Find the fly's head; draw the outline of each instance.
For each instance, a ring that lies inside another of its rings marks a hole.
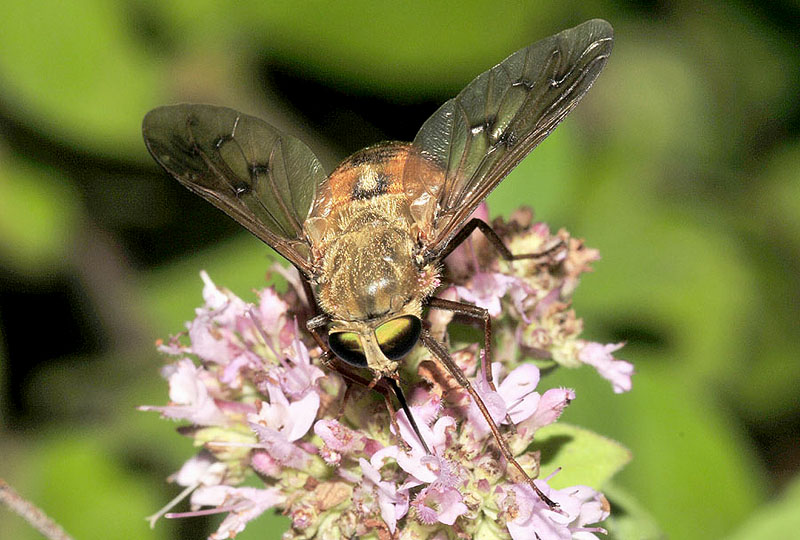
[[[378,319],[363,321],[352,321],[332,320],[329,327],[329,346],[336,355],[345,362],[356,367],[368,368],[377,374],[392,375],[396,373],[400,360],[408,354],[418,342],[422,329],[421,317],[415,311],[414,306],[410,305],[405,309]]]

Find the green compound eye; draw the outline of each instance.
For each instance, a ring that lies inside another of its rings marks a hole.
[[[329,345],[332,351],[342,360],[351,365],[358,367],[367,367],[366,357],[359,338],[357,334],[352,332],[337,332],[329,334]]]
[[[376,329],[376,339],[381,350],[390,360],[397,360],[403,357],[411,351],[416,344],[420,336],[422,327],[421,320],[411,315],[395,318],[383,324]]]

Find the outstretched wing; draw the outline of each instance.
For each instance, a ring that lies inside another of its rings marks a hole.
[[[435,259],[480,203],[513,168],[556,127],[586,93],[604,66],[612,50],[613,30],[604,20],[591,20],[543,40],[514,53],[499,64],[476,78],[454,98],[446,102],[423,125],[413,143],[417,155],[409,160],[404,176],[404,187],[414,216],[424,232],[424,255],[427,260]]]
[[[308,277],[312,269],[310,247],[302,228],[320,184],[327,178],[321,165],[310,149],[298,139],[281,133],[264,121],[227,108],[205,105],[182,104],[154,109],[144,117],[143,134],[147,148],[158,163],[188,189],[204,198],[232,217],[256,236],[279,252]]]

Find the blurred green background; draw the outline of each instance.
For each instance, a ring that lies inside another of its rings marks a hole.
[[[217,103],[246,111],[306,140],[328,168],[359,147],[384,139],[410,140],[427,116],[480,72],[525,45],[595,16],[614,25],[617,44],[608,66],[583,103],[489,198],[493,214],[508,213],[523,200],[555,228],[565,226],[604,255],[576,294],[575,306],[592,340],[629,342],[619,356],[636,363],[633,392],[618,397],[590,370],[560,372],[543,383],[574,386],[579,396],[563,418],[615,438],[632,449],[635,458],[608,489],[639,503],[671,539],[796,538],[800,529],[800,279],[800,101],[796,98],[800,70],[800,5],[796,2],[483,2],[211,2],[6,0],[0,24],[0,474],[79,538],[202,538],[215,520],[161,521],[152,532],[143,520],[179,491],[164,479],[194,452],[172,424],[134,407],[168,400],[154,340],[179,331],[201,301],[200,269],[247,299],[267,282],[266,267],[279,258],[229,219],[164,175],[146,153],[140,134],[140,119],[154,106],[184,101]],[[0,538],[38,538],[18,517],[0,508]],[[266,516],[251,524],[241,538],[279,538],[284,522]]]

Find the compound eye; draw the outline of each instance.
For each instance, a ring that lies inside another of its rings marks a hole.
[[[375,332],[379,347],[386,357],[392,360],[397,360],[405,356],[413,349],[420,337],[422,326],[420,319],[411,315],[395,318],[385,323],[378,327]]]
[[[357,334],[352,332],[337,332],[329,334],[329,345],[331,349],[340,359],[349,364],[358,367],[367,367],[366,357],[359,338]]]

